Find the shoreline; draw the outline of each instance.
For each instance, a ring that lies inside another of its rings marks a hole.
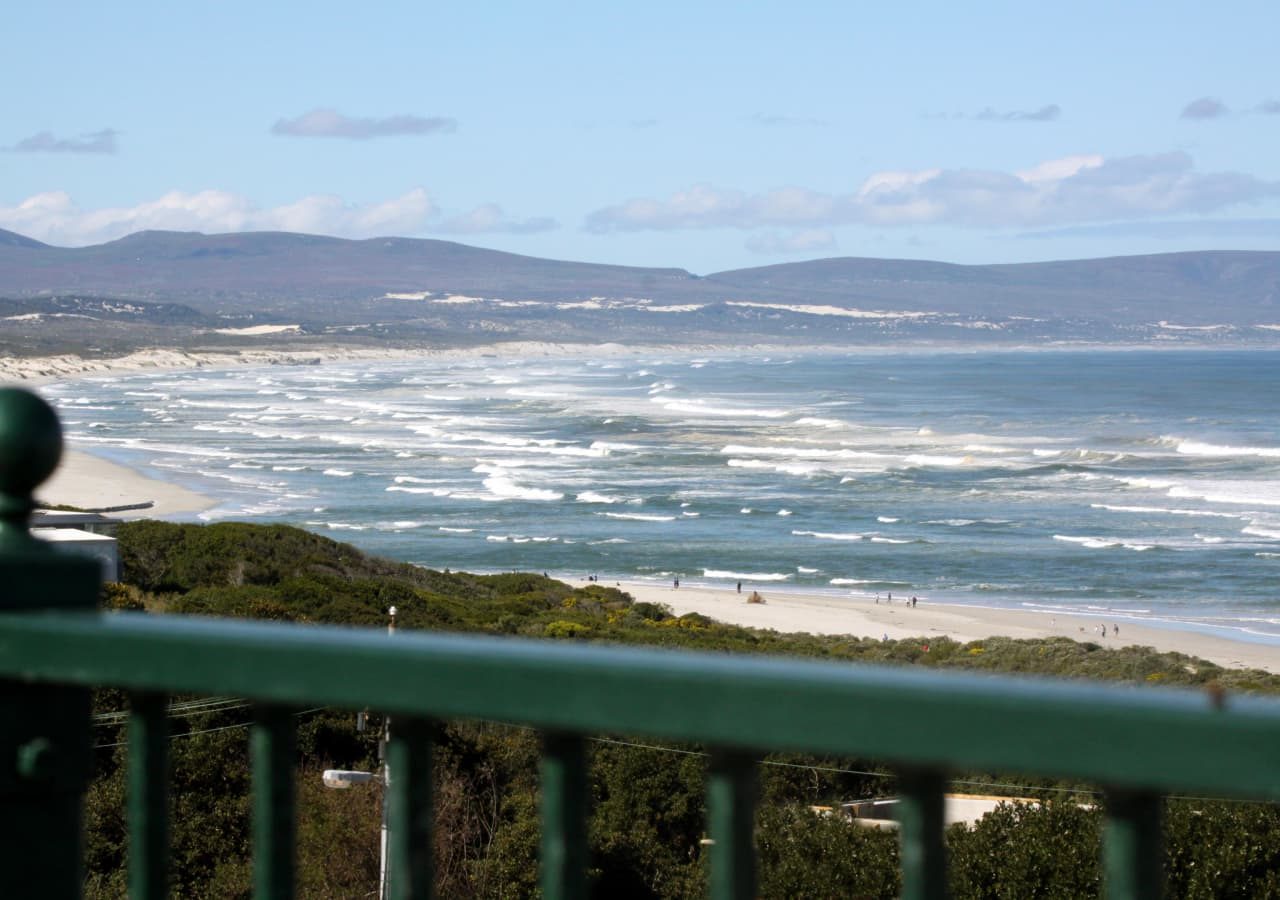
[[[1278,351],[1280,347],[1270,345],[1214,346],[1171,344],[1097,344],[1087,343],[992,345],[949,342],[944,343],[807,345],[769,344],[638,344],[518,340],[460,347],[429,345],[414,347],[374,347],[337,344],[296,347],[266,344],[260,347],[217,349],[150,348],[115,357],[88,358],[73,354],[25,357],[0,356],[0,383],[39,384],[54,380],[127,373],[285,365],[289,366],[376,360],[467,360],[487,358],[574,358],[586,355],[640,356],[661,353],[691,356],[759,353],[809,355],[856,353],[872,355],[909,355],[923,353],[973,353],[1081,352]]]
[[[913,608],[902,602],[876,602],[874,598],[746,586],[740,595],[734,585],[683,584],[677,591],[668,584],[606,577],[599,584],[615,583],[638,601],[668,605],[676,615],[698,613],[727,624],[778,631],[893,639],[948,637],[962,643],[999,636],[1017,639],[1063,637],[1111,648],[1137,645],[1184,653],[1227,667],[1280,673],[1280,645],[1246,640],[1196,630],[1135,621],[1132,617],[1113,618],[1096,610],[1030,610],[980,606],[929,600]],[[86,507],[101,507],[151,500],[155,506],[118,515],[120,519],[191,517],[218,505],[219,500],[90,453],[68,448],[56,473],[36,493],[41,502]],[[571,585],[582,586],[584,578],[559,572],[554,576]],[[1119,634],[1099,635],[1100,625],[1120,626]],[[753,588],[764,596],[765,603],[746,602]]]
[[[998,636],[1017,638],[1067,637],[1112,648],[1137,644],[1199,657],[1222,666],[1280,672],[1280,645],[1198,630],[1196,625],[1148,623],[1126,615],[1114,620],[1107,611],[1058,609],[1029,610],[928,600],[914,609],[902,604],[875,603],[873,597],[844,596],[829,592],[764,588],[765,604],[748,604],[731,583],[721,588],[703,583],[683,585],[679,590],[655,582],[624,580],[618,583],[638,600],[669,605],[677,615],[696,612],[725,623],[780,631],[895,639],[944,636],[963,642]],[[17,377],[27,384],[118,373],[244,366],[297,365],[370,360],[474,360],[487,358],[579,356],[585,353],[638,356],[655,353],[706,355],[729,349],[706,346],[675,347],[567,344],[546,342],[511,342],[463,348],[334,348],[302,350],[256,349],[237,353],[152,350],[108,360],[85,360],[78,357],[0,358],[0,383]],[[55,475],[35,493],[41,502],[89,508],[152,501],[152,507],[119,515],[123,519],[175,517],[188,520],[220,503],[218,499],[93,453],[69,446]],[[735,353],[829,352],[835,348],[754,347],[734,349]],[[1102,637],[1097,630],[1104,623],[1121,631]],[[581,584],[581,577],[565,574],[556,576],[570,584]]]
[[[74,506],[82,509],[110,507],[149,501],[153,504],[150,508],[110,514],[121,520],[183,516],[187,517],[215,507],[221,502],[217,499],[140,471],[136,469],[81,450],[65,448],[59,465],[52,476],[35,490],[37,501],[45,504]]]
[[[1151,647],[1162,652],[1179,652],[1232,669],[1257,669],[1280,674],[1280,645],[1229,638],[1196,630],[1163,627],[1126,618],[1116,621],[1096,611],[1035,611],[928,601],[913,608],[901,601],[891,604],[871,598],[845,597],[799,591],[762,590],[764,603],[748,603],[749,586],[739,595],[734,585],[715,587],[683,584],[679,589],[653,583],[622,580],[616,583],[638,601],[668,605],[676,615],[697,613],[727,624],[785,632],[805,632],[817,635],[841,635],[892,640],[946,637],[964,643],[1000,636],[1017,639],[1064,637],[1113,649],[1134,645]],[[1103,624],[1120,627],[1119,634],[1102,637],[1097,630]],[[577,585],[583,580],[575,577],[570,583]],[[607,577],[598,583],[609,585]]]

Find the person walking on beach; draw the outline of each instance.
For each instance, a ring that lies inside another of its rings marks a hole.
[[[742,582],[738,580],[737,585],[737,593],[741,594],[742,588]]]
[[[680,578],[676,577],[673,580],[673,590],[679,588],[679,579]]]

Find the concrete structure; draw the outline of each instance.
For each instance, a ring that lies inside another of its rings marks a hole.
[[[959,823],[971,826],[1002,803],[1039,805],[1039,801],[1033,799],[982,795],[946,794],[944,800],[944,824],[948,826]],[[841,811],[856,823],[865,827],[894,829],[898,828],[897,813],[898,798],[883,798],[840,804]]]
[[[38,539],[48,542],[58,551],[93,557],[101,563],[104,581],[118,581],[120,566],[117,542],[115,538],[100,534],[96,534],[73,527],[59,528],[31,528],[31,534]]]

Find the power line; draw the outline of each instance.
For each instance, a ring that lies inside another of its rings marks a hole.
[[[254,723],[250,721],[207,729],[192,731],[169,735],[169,740],[219,732],[248,727]],[[126,740],[114,743],[95,745],[94,749],[106,749],[126,746],[130,742]],[[293,713],[294,717],[300,717],[312,713],[328,709],[328,707],[321,706]],[[248,706],[252,704],[242,704]]]

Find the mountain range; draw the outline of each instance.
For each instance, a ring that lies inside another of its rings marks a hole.
[[[167,338],[180,344],[235,341],[226,330],[280,322],[299,326],[290,333],[408,341],[531,337],[566,340],[614,339],[735,342],[745,340],[844,343],[905,341],[1012,342],[1280,342],[1280,252],[1210,251],[1019,264],[971,265],[855,257],[824,259],[696,275],[680,268],[645,268],[541,259],[438,240],[395,238],[356,240],[288,233],[139,232],[101,245],[60,248],[0,229],[0,350],[35,352],[35,345],[15,338],[14,331],[57,333],[59,342],[70,342],[94,320],[94,339],[142,342]]]

